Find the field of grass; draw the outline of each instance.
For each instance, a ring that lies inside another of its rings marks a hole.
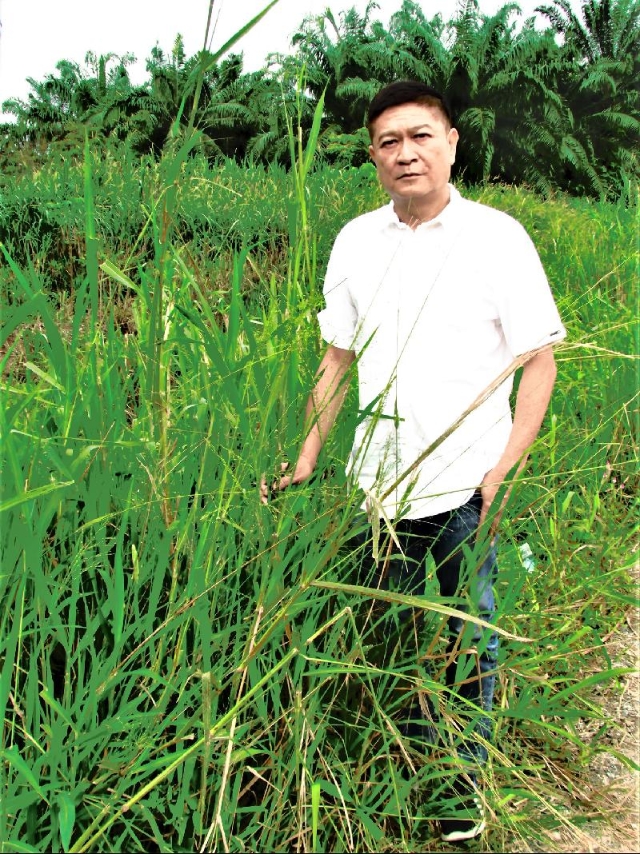
[[[445,604],[438,596],[412,601],[425,620],[419,646],[396,646],[391,662],[380,663],[379,640],[406,601],[371,591],[348,586],[353,557],[348,547],[361,497],[344,480],[343,468],[358,415],[353,395],[323,454],[317,479],[262,506],[258,480],[295,456],[301,439],[303,408],[322,345],[315,320],[330,243],[344,221],[384,201],[371,169],[332,171],[299,158],[297,173],[207,164],[184,153],[142,166],[107,151],[99,161],[87,144],[84,159],[53,162],[37,175],[9,179],[0,188],[2,376],[0,705],[3,713],[0,851],[440,850],[432,820],[457,761],[454,742],[426,754],[397,730],[398,707],[412,694],[430,694],[448,715],[440,679]],[[536,241],[569,334],[557,353],[558,381],[550,410],[524,478],[510,500],[500,542],[499,627],[503,634],[494,723],[498,736],[483,781],[490,827],[482,850],[501,851],[513,839],[544,846],[545,833],[599,816],[598,799],[583,774],[592,754],[607,748],[608,714],[594,698],[594,686],[619,679],[602,643],[633,601],[629,572],[635,559],[637,502],[636,209],[557,198],[544,201],[523,189],[490,187],[467,194],[516,215]],[[586,717],[603,722],[592,743],[582,743],[576,724]],[[534,552],[536,570],[526,574],[516,548],[526,540]]]

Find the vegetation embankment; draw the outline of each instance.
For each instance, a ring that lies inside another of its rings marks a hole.
[[[402,597],[372,609],[376,593],[346,586],[353,558],[348,546],[360,500],[341,474],[358,414],[354,396],[324,452],[321,477],[262,506],[256,481],[296,453],[303,430],[301,404],[315,372],[320,344],[314,316],[320,304],[320,282],[331,240],[342,223],[383,200],[371,169],[307,171],[302,155],[295,171],[210,165],[184,151],[157,164],[93,156],[88,145],[82,161],[46,163],[36,175],[4,179],[0,227],[5,248],[1,276],[3,333],[2,482],[2,603],[0,703],[3,709],[1,846],[7,850],[438,850],[432,821],[455,766],[455,722],[441,683],[443,618],[438,595],[413,602],[422,612],[426,630],[381,665],[379,637],[390,634]],[[522,189],[495,186],[471,191],[472,196],[514,214],[528,229],[540,251],[570,336],[558,351],[558,387],[528,470],[512,496],[500,541],[499,628],[504,632],[494,721],[498,736],[483,783],[489,818],[488,847],[497,851],[515,838],[544,847],[549,834],[606,815],[585,770],[594,754],[610,749],[610,716],[594,699],[593,685],[614,685],[619,675],[602,642],[631,603],[629,573],[634,556],[637,372],[633,358],[635,239],[633,207],[557,197],[545,201]],[[410,696],[431,697],[443,713],[443,744],[428,755],[396,727]],[[530,544],[537,568],[527,575],[518,558],[518,544]]]

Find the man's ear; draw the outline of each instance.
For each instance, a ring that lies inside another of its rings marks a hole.
[[[450,150],[450,163],[453,164],[455,160],[457,145],[459,139],[459,135],[457,129],[453,126],[448,133],[448,142]]]
[[[373,145],[369,144],[368,151],[370,159],[375,163],[374,149]]]

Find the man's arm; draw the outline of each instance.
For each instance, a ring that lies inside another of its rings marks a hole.
[[[505,451],[496,466],[485,474],[481,487],[483,501],[480,524],[484,521],[498,490],[510,470],[519,463],[516,473],[519,473],[526,463],[529,449],[538,435],[551,395],[556,375],[556,369],[553,350],[549,347],[539,351],[524,365],[523,372],[517,394],[512,429]],[[494,531],[499,522],[500,512],[497,512],[492,526]]]
[[[344,377],[355,358],[355,352],[330,345],[324,355],[316,374],[317,382],[307,401],[305,416],[305,425],[309,431],[302,445],[293,473],[280,478],[277,488],[281,490],[292,484],[297,484],[309,478],[314,471],[319,454],[343,404],[348,385]],[[263,480],[261,492],[263,503],[267,500],[267,487]],[[283,471],[288,467],[283,463]]]

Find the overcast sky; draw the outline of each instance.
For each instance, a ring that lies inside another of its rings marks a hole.
[[[130,72],[135,83],[145,78],[144,60],[157,42],[166,51],[170,51],[177,33],[183,34],[187,55],[192,55],[203,46],[209,0],[56,0],[0,0],[0,104],[11,96],[25,99],[29,91],[26,77],[41,80],[55,69],[55,63],[64,58],[83,64],[86,52],[90,50],[99,55],[133,53],[139,62]],[[235,48],[245,53],[245,71],[259,68],[270,51],[288,51],[291,37],[306,14],[321,14],[329,6],[336,15],[342,10],[355,6],[362,12],[366,7],[366,0],[280,0],[262,21]],[[212,47],[219,47],[240,28],[267,5],[268,0],[214,0],[214,17],[217,21]],[[421,5],[428,17],[440,12],[447,18],[453,17],[457,4],[455,0],[422,0]],[[402,0],[377,0],[379,9],[374,16],[386,24],[391,14],[400,8]],[[489,15],[505,4],[502,0],[480,0],[480,9]],[[520,0],[524,20],[544,0]],[[574,6],[580,8],[580,0],[575,0]]]

